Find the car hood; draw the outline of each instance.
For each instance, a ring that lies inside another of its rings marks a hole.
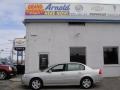
[[[6,65],[2,64],[1,66],[0,64],[0,67],[9,67],[11,65]]]

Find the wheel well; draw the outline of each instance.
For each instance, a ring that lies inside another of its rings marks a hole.
[[[41,83],[43,87],[43,80],[42,79],[38,77],[35,77],[31,79],[29,83],[30,86],[32,80],[37,79],[38,79],[42,82]]]
[[[4,72],[7,76],[10,75],[6,72],[8,71],[2,70],[0,70],[0,72]]]
[[[0,70],[0,72],[5,72],[7,75],[7,71],[5,70]]]

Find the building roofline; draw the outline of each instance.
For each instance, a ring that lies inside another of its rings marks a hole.
[[[75,22],[80,22],[93,23],[120,23],[120,20],[112,20],[98,19],[24,19],[23,23],[25,24],[28,23],[62,23]]]
[[[98,2],[100,1],[96,2],[90,2],[77,0],[72,1],[70,0],[59,0],[61,1],[57,0],[38,0],[36,1],[25,1],[25,4],[32,3],[75,3],[79,4],[77,3],[82,4],[97,4],[110,5],[119,5],[120,3],[112,2]]]

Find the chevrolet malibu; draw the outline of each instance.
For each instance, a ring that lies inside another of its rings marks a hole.
[[[102,77],[102,73],[101,69],[92,69],[89,67],[85,65],[80,63],[73,62],[71,63],[65,63],[54,65],[49,67],[43,71],[38,73],[34,73],[24,74],[22,77],[22,82],[23,84],[31,87],[31,89],[35,90],[39,90],[41,87],[46,86],[58,86],[62,85],[60,86],[67,85],[79,85],[83,88],[87,88],[85,89],[92,87],[92,85],[96,83],[101,81]]]

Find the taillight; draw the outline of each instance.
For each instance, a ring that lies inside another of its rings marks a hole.
[[[99,69],[99,74],[103,74],[102,69]]]

